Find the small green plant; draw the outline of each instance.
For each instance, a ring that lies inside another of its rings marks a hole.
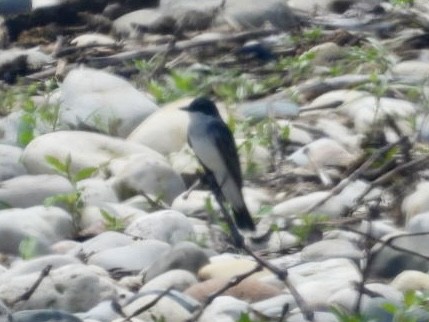
[[[287,57],[280,59],[277,64],[276,69],[280,70],[284,70],[288,72],[289,78],[292,83],[295,83],[305,79],[310,75],[313,70],[313,63],[316,53],[307,51],[300,55],[296,56]]]
[[[391,3],[396,6],[413,6],[414,4],[414,0],[390,0]]]
[[[308,214],[300,217],[301,221],[298,225],[292,227],[291,232],[298,237],[301,244],[306,244],[312,238],[314,234],[319,234],[326,225],[327,220],[328,221],[329,217],[325,215],[313,214]]]
[[[100,208],[100,212],[104,220],[104,224],[106,229],[110,231],[114,231],[121,232],[125,229],[126,225],[125,224],[125,220],[122,218],[118,218],[118,217],[111,214],[107,211]]]
[[[396,305],[392,303],[387,303],[383,305],[383,308],[394,317],[394,321],[403,322],[413,322],[417,321],[416,310],[421,309],[429,312],[429,294],[418,291],[408,291],[404,293],[402,305]]]
[[[59,118],[60,104],[54,104],[46,103],[39,106],[33,101],[32,96],[38,93],[40,85],[39,83],[34,83],[23,89],[21,93],[16,93],[11,90],[11,94],[7,94],[5,99],[7,104],[11,104],[11,106],[6,108],[11,110],[15,106],[20,106],[22,113],[18,127],[17,139],[17,143],[22,146],[28,145],[37,135],[36,131],[37,125],[42,125],[50,128],[54,131],[56,130]],[[1,102],[1,95],[0,97],[0,104]]]
[[[76,231],[80,231],[80,223],[81,215],[84,205],[81,195],[82,193],[77,186],[77,183],[92,176],[99,168],[91,167],[84,168],[74,173],[72,170],[72,159],[69,154],[64,162],[53,156],[49,155],[45,157],[46,162],[59,174],[67,178],[73,186],[74,190],[73,192],[63,194],[59,194],[45,199],[45,206],[64,205],[68,211],[72,216],[74,226]]]
[[[332,307],[331,310],[333,313],[337,318],[339,322],[377,322],[372,319],[367,318],[364,316],[358,313],[350,313],[338,307]]]
[[[19,247],[19,253],[21,258],[25,260],[28,260],[33,258],[37,256],[37,240],[33,237],[27,237],[20,242]]]

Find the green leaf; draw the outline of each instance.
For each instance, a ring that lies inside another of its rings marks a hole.
[[[24,146],[28,145],[34,138],[35,137],[34,133],[36,122],[36,120],[33,114],[23,114],[20,119],[20,122],[18,128],[18,134],[17,141],[19,145]]]
[[[391,303],[384,303],[382,306],[383,309],[388,313],[392,314],[392,315],[396,313],[397,311],[398,313],[398,308],[395,304]]]
[[[73,181],[76,182],[86,179],[92,176],[98,169],[97,167],[89,167],[82,169],[76,173],[73,178]]]
[[[280,135],[282,140],[288,140],[290,135],[290,127],[288,126],[286,126],[282,128],[281,131]]]
[[[48,156],[45,156],[45,159],[50,166],[56,171],[61,174],[66,175],[67,175],[67,165],[58,159],[54,156],[50,155],[46,155]]]
[[[26,260],[33,258],[37,255],[36,251],[37,247],[37,240],[33,237],[27,237],[20,242],[19,247],[19,251],[21,258],[22,258]]]

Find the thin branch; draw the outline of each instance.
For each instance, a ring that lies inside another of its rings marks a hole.
[[[245,273],[235,276],[228,281],[225,285],[218,290],[208,296],[207,298],[201,306],[186,322],[190,322],[197,321],[200,317],[204,311],[217,297],[233,287],[238,285],[240,283],[245,279],[262,270],[263,267],[261,265],[257,265],[256,267],[249,271]]]
[[[47,265],[41,272],[38,278],[32,286],[24,293],[11,302],[11,305],[14,305],[18,303],[18,302],[25,301],[29,300],[36,290],[37,290],[44,278],[48,276],[53,266],[51,265]]]
[[[124,318],[125,319],[121,321],[123,322],[128,322],[133,318],[141,314],[149,309],[155,305],[171,291],[173,287],[169,287],[158,295],[157,297],[145,305],[134,312],[130,315]],[[122,312],[122,308],[121,307],[120,312]]]

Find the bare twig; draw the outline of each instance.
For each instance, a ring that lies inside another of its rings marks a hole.
[[[44,278],[48,276],[53,266],[51,265],[47,265],[41,272],[38,278],[32,286],[27,291],[11,302],[11,305],[14,305],[18,303],[18,302],[25,301],[29,300],[36,290],[37,290]]]
[[[172,287],[169,287],[158,295],[157,297],[145,305],[134,312],[130,315],[126,317],[125,318],[122,322],[126,322],[139,315],[146,311],[155,305],[163,298],[172,290]],[[122,307],[121,310],[119,311],[122,311]]]
[[[207,307],[208,306],[215,300],[215,298],[222,294],[231,288],[238,285],[240,283],[245,279],[249,277],[257,272],[261,271],[263,267],[261,265],[257,265],[256,267],[249,271],[245,273],[235,276],[228,281],[223,287],[211,294],[210,294],[201,306],[192,316],[192,317],[187,320],[187,322],[190,322],[197,321]]]
[[[334,196],[340,193],[350,184],[356,180],[361,176],[363,172],[370,168],[370,166],[392,148],[401,144],[404,142],[405,138],[402,138],[397,141],[379,149],[375,152],[357,169],[346,178],[339,182],[335,187],[330,190],[328,195],[312,205],[306,209],[301,213],[310,213]],[[361,194],[361,196],[364,196],[368,193],[365,191],[366,193]],[[370,185],[371,187],[368,192],[374,187]]]

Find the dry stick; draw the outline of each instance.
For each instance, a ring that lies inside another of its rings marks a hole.
[[[339,194],[343,189],[354,181],[377,160],[381,157],[392,148],[401,144],[404,142],[405,138],[401,138],[401,139],[382,148],[381,148],[375,152],[357,169],[346,178],[340,181],[335,187],[331,189],[328,195],[324,198],[315,203],[304,211],[301,213],[310,213],[334,196]]]
[[[360,235],[366,237],[370,240],[381,244],[381,248],[386,246],[398,251],[400,251],[420,258],[425,260],[429,260],[429,256],[424,255],[415,251],[399,246],[393,245],[392,242],[397,239],[408,237],[428,236],[429,232],[424,232],[405,234],[398,235],[392,236],[384,240],[376,238],[360,231],[354,229],[347,226],[342,226],[341,228],[347,231],[349,231]]]
[[[12,301],[11,305],[15,305],[17,303],[22,301],[26,301],[30,298],[40,285],[44,278],[48,276],[53,266],[51,265],[47,265],[41,272],[38,278],[32,286],[24,293],[14,300]]]
[[[145,305],[134,312],[129,316],[128,316],[121,322],[131,321],[129,320],[137,316],[146,311],[155,305],[172,290],[173,287],[169,287],[161,293],[154,299]],[[120,311],[122,312],[122,307]]]
[[[231,288],[237,285],[243,281],[245,279],[249,277],[257,272],[261,271],[263,267],[261,265],[257,265],[256,267],[249,271],[245,273],[235,276],[228,281],[223,287],[209,295],[202,305],[201,306],[186,322],[188,322],[197,321],[204,311],[204,309],[212,303],[216,297],[222,294]]]

